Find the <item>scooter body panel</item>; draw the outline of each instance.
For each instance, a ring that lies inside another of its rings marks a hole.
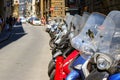
[[[66,74],[70,73],[70,68],[69,67],[70,63],[74,60],[72,59],[75,59],[79,53],[79,51],[75,50],[71,53],[70,54],[64,61],[63,66],[63,70]]]
[[[110,78],[109,76],[108,80],[120,80],[120,73],[118,73],[116,74],[110,75]]]
[[[79,65],[80,64],[84,64],[86,60],[81,56],[79,55],[74,61],[71,65],[72,67],[75,66]]]
[[[55,80],[61,80],[65,79],[68,74],[69,73],[70,73],[69,65],[74,58],[76,58],[76,57],[79,53],[79,51],[75,50],[68,56],[65,60],[63,56],[58,56],[56,59],[56,67]]]
[[[84,79],[84,75],[82,71],[82,66],[85,62],[86,61],[83,57],[79,55],[77,58],[76,56],[76,58],[70,66],[70,67],[74,68],[74,71],[73,69],[67,77],[66,80],[75,80],[79,78],[79,77],[83,80]]]
[[[60,56],[59,55],[56,59],[56,69],[55,76],[54,80],[63,80],[63,74],[62,76],[63,72],[63,65],[64,57]]]

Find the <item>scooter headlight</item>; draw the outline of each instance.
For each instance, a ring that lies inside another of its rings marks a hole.
[[[98,69],[103,70],[108,69],[110,66],[110,64],[106,59],[102,58],[98,58],[97,61],[97,65]]]
[[[100,53],[96,54],[96,56],[95,54],[94,59],[97,65],[98,69],[103,70],[108,70],[111,66],[113,62],[113,58],[106,54]]]

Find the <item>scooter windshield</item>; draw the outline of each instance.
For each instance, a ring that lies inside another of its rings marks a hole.
[[[81,16],[77,14],[73,17],[72,22],[72,26],[74,34],[74,36],[78,35],[81,30],[83,27],[82,25],[85,23],[89,16],[89,13],[85,12],[84,12],[82,16]],[[71,29],[71,31],[72,31],[72,30]]]
[[[82,23],[85,25],[82,25],[83,27],[80,33],[75,37],[71,40],[71,43],[74,48],[80,51],[84,51],[83,52],[87,50],[86,47],[89,48],[93,49],[94,51],[95,49],[95,48],[92,43],[92,42],[94,39],[98,31],[98,29],[102,24],[105,18],[105,15],[95,12],[91,14],[88,18],[86,22],[87,23]]]
[[[120,52],[120,11],[113,11],[109,13],[104,22],[101,28],[100,27],[100,32],[98,33],[96,38],[95,41],[97,43],[95,43],[98,47],[99,52],[104,53],[111,54],[111,55],[115,54],[119,54]]]
[[[73,18],[72,22],[72,26],[70,27],[74,28],[72,27],[76,28],[72,31],[72,30],[71,28],[71,33],[69,39],[71,40],[80,33],[81,29],[85,26],[83,26],[87,19],[88,19],[89,15],[88,13],[84,12],[82,16],[82,17],[76,14]],[[72,38],[71,36],[72,33]]]
[[[67,15],[65,19],[67,26],[68,26],[67,29],[70,30],[71,22],[73,18],[73,16],[71,15]]]
[[[81,16],[77,14],[76,14],[72,20],[72,24],[73,23],[75,27],[78,27],[81,23],[80,24]]]
[[[76,14],[77,15],[74,15],[71,22],[70,31],[69,39],[71,39],[76,36],[79,32],[79,30],[81,22],[81,16]]]
[[[81,16],[76,14],[73,18],[72,23],[74,25],[71,26],[72,28],[71,32],[73,30],[74,31],[74,35],[77,35],[78,34],[81,22]]]

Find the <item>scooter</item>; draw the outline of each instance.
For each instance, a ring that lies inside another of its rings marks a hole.
[[[120,80],[119,64],[120,58],[118,53],[116,54],[112,54],[117,50],[118,52],[120,43],[120,37],[118,35],[120,35],[120,34],[118,34],[120,29],[118,25],[119,25],[119,22],[117,21],[120,17],[120,15],[119,17],[120,12],[116,11],[113,11],[109,13],[102,26],[101,26],[99,30],[100,32],[97,33],[94,45],[97,47],[96,50],[97,51],[94,56],[90,59],[89,59],[83,64],[82,69],[83,79],[81,80]],[[116,44],[116,40],[117,38],[117,42]],[[117,17],[116,15],[117,13]],[[71,80],[70,78],[69,80]],[[117,33],[117,36],[116,34]],[[106,44],[107,43],[109,44]],[[116,46],[118,47],[115,47]]]
[[[93,69],[91,71],[87,70],[89,74],[86,78],[85,80],[120,80],[120,25],[119,27],[120,23],[119,21],[120,19],[120,11],[111,11],[108,15],[104,22],[102,26],[103,26],[103,27],[99,33],[98,32],[97,37],[95,41],[98,41],[94,44],[98,46],[98,49],[95,55],[91,58],[89,62],[90,66],[88,67],[93,67]]]
[[[60,42],[63,36],[67,34],[67,28],[66,24],[65,24],[58,25],[58,29],[57,27],[58,30],[56,34],[55,34],[53,38],[51,38],[51,40],[49,42],[50,47],[53,48],[57,46]]]
[[[66,26],[68,25],[64,23],[69,23],[72,19],[73,16],[70,15],[69,17],[69,21],[67,18],[68,21],[65,22],[64,20],[59,24],[55,32],[57,31],[57,33],[53,35],[55,36],[53,37],[52,37],[49,43],[50,47],[53,48],[57,46],[61,41],[64,36],[67,35],[68,35],[69,31],[69,26]]]
[[[47,24],[46,33],[47,31],[52,39],[56,33],[57,34],[59,31],[58,26],[61,25],[61,22],[59,22],[56,20],[52,20],[51,23],[50,22],[48,26]]]
[[[52,55],[56,54],[58,51],[64,52],[67,48],[70,47],[71,45],[69,45],[70,35],[71,37],[74,36],[74,34],[72,34],[71,27],[73,27],[73,25],[70,23],[72,21],[73,17],[72,15],[69,15],[66,20],[66,25],[67,25],[67,33],[66,34],[62,36],[56,41],[57,45],[54,48],[52,48]],[[71,36],[71,35],[73,35]],[[57,42],[58,41],[58,43]]]
[[[48,23],[47,27],[46,25],[46,30],[45,31],[49,33],[50,33],[50,31],[52,27],[52,25],[56,24],[55,23],[55,20],[50,20]]]
[[[76,47],[75,48],[80,51],[87,47],[88,47],[88,45],[86,47],[86,44],[88,44],[90,45],[90,42],[92,41],[93,35],[95,37],[96,32],[97,34],[96,28],[103,23],[103,22],[105,18],[106,17],[98,13],[92,13],[85,24],[82,30],[79,34],[78,37],[79,37],[79,41],[78,41],[72,44],[76,46],[76,45],[80,45]],[[79,54],[79,52],[76,52],[76,56],[75,53],[71,53],[68,57],[64,59],[64,57],[62,56],[58,56],[56,60],[56,71],[54,80],[61,80],[66,79],[67,76],[70,72],[69,66],[71,62],[71,60],[72,62],[74,58],[75,59]],[[91,22],[91,20],[93,20],[96,22]],[[91,32],[89,35],[89,30],[91,30]],[[91,36],[92,34],[92,38]],[[91,46],[89,46],[90,48]],[[82,48],[83,47],[85,48]]]

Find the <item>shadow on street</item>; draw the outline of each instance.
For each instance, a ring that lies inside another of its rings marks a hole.
[[[26,34],[23,28],[22,24],[16,24],[13,28],[12,33],[11,31],[11,36],[7,39],[9,40],[7,40],[2,43],[0,43],[0,49],[1,49],[6,46],[19,39],[27,34],[27,32]]]

